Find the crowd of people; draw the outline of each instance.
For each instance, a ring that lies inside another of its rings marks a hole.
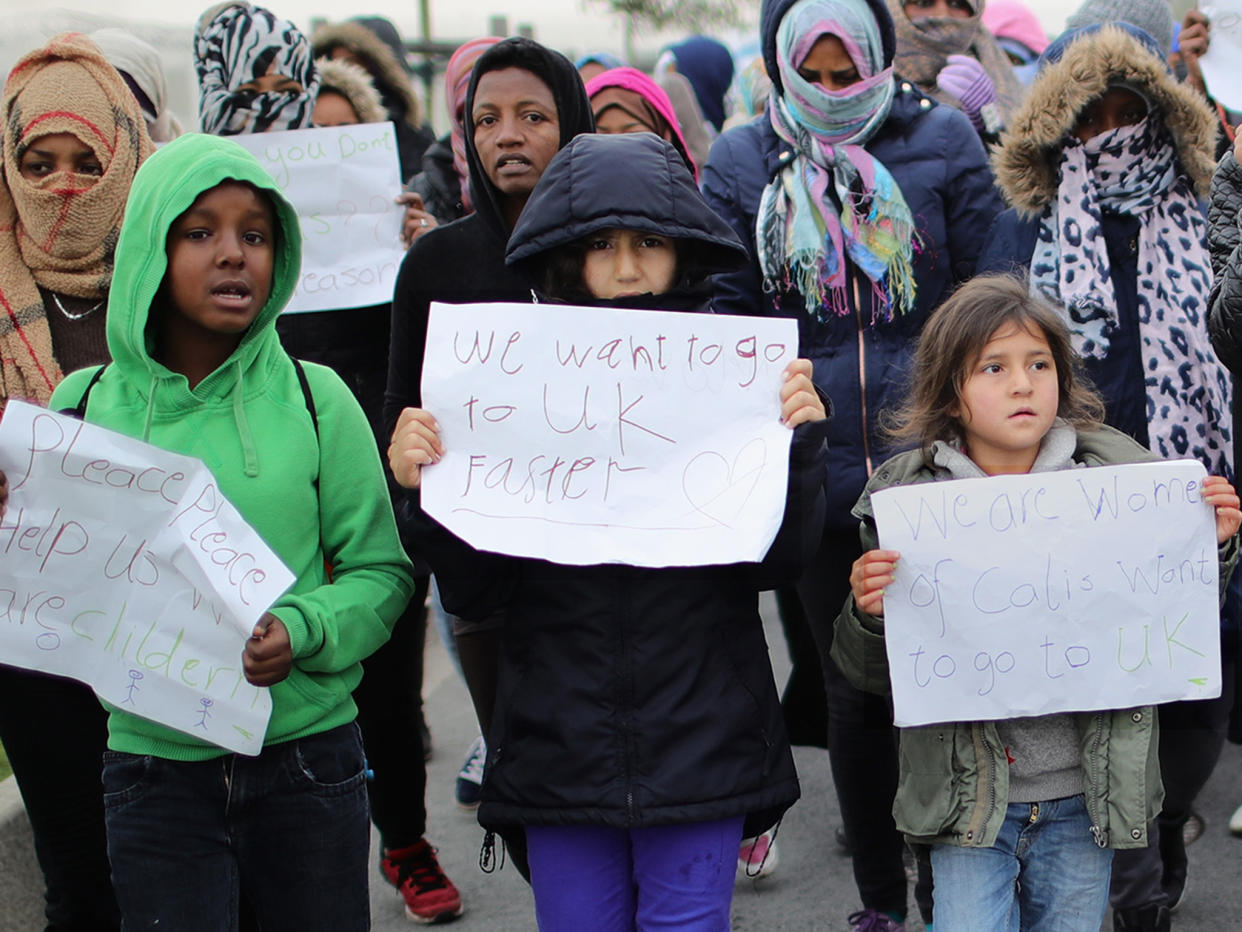
[[[271,692],[272,711],[261,753],[249,758],[105,701],[74,680],[0,664],[0,736],[28,810],[46,886],[47,930],[368,929],[372,825],[380,837],[379,868],[417,923],[449,922],[466,908],[427,837],[423,649],[432,617],[469,692],[480,729],[455,783],[459,806],[478,810],[484,864],[505,854],[530,885],[541,930],[727,929],[735,879],[778,871],[777,830],[801,794],[791,744],[826,748],[860,907],[824,926],[899,932],[910,915],[907,855],[918,864],[912,899],[925,927],[946,932],[1095,929],[1168,930],[1187,890],[1186,825],[1227,739],[1242,740],[1242,708],[1234,709],[1240,620],[1235,372],[1242,371],[1242,143],[1200,71],[1212,24],[1197,10],[1177,24],[1166,0],[1086,0],[1054,38],[1018,0],[762,0],[758,39],[736,50],[703,35],[669,45],[647,71],[600,51],[571,59],[529,38],[473,37],[443,69],[448,132],[437,139],[421,109],[404,43],[389,21],[359,16],[313,33],[248,0],[225,0],[200,15],[192,49],[201,92],[194,131],[170,112],[158,52],[122,30],[57,35],[12,68],[0,97],[0,402],[29,401],[203,461],[231,502],[295,575],[293,586],[261,615],[243,649],[244,679]],[[708,566],[571,565],[474,548],[421,508],[422,478],[446,453],[436,410],[424,406],[422,382],[432,302],[573,304],[591,321],[614,309],[793,318],[799,344],[769,402],[790,435],[784,512],[762,561]],[[1198,460],[1218,548],[1222,686],[1219,698],[895,728],[883,608],[901,554],[879,546],[871,495],[898,485],[1176,459]],[[234,135],[391,122],[402,189],[376,192],[401,204],[404,254],[390,301],[287,315],[302,256],[298,210]],[[778,694],[757,606],[762,591],[775,590],[792,671]],[[0,516],[11,495],[0,472]]]

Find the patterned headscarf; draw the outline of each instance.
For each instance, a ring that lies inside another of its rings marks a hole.
[[[483,37],[468,41],[459,47],[450,58],[445,68],[445,99],[451,126],[450,142],[453,155],[453,165],[460,184],[461,202],[467,213],[474,210],[469,189],[469,170],[466,154],[464,119],[464,110],[471,73],[475,63],[486,50],[502,40],[496,37]]]
[[[207,11],[200,20],[194,48],[199,87],[200,126],[204,133],[226,135],[309,128],[313,125],[313,109],[319,82],[308,41],[294,24],[247,2],[224,3]],[[302,87],[301,93],[238,91],[242,85],[269,74],[278,74],[294,80]]]
[[[922,17],[913,21],[905,12],[903,0],[887,0],[897,34],[897,51],[894,62],[897,74],[915,83],[931,97],[956,106],[956,100],[938,89],[936,77],[946,65],[949,55],[959,54],[968,55],[976,59],[992,81],[996,91],[996,103],[1003,123],[1007,125],[1022,99],[1024,90],[1007,56],[981,22],[984,0],[971,0],[973,12],[969,18],[949,17]]]
[[[766,287],[792,286],[804,296],[808,311],[823,319],[826,307],[840,316],[849,312],[845,255],[870,279],[885,317],[914,306],[915,288],[912,263],[916,228],[904,195],[884,165],[862,148],[887,118],[895,92],[891,67],[885,67],[881,35],[875,16],[865,0],[798,0],[784,15],[776,32],[776,54],[783,94],[772,91],[768,115],[776,134],[795,148],[796,155],[763,191],[757,217],[757,249]],[[858,83],[838,92],[805,81],[796,69],[822,35],[838,36],[862,78]],[[840,209],[834,204],[829,184],[838,197]]]
[[[1086,358],[1104,359],[1120,324],[1107,247],[1101,232],[1102,213],[1139,217],[1137,290],[1151,449],[1164,457],[1197,456],[1211,472],[1227,476],[1231,451],[1227,420],[1231,405],[1231,383],[1209,344],[1206,317],[1212,280],[1205,221],[1177,160],[1175,147],[1158,116],[1150,116],[1142,122],[1099,135],[1083,143],[1071,137],[1061,152],[1058,193],[1041,216],[1039,235],[1031,259],[1031,289],[1065,307],[1075,349]],[[1206,377],[1189,377],[1193,371]]]
[[[138,166],[153,151],[140,106],[118,72],[104,58],[98,46],[80,34],[66,32],[21,59],[10,72],[0,103],[3,119],[3,173],[0,177],[0,406],[12,397],[45,405],[62,374],[52,354],[51,338],[39,286],[60,294],[89,299],[105,297],[111,282],[113,255],[129,189]],[[43,136],[69,132],[93,151],[104,172],[98,178],[59,171],[33,182],[19,174],[20,159],[31,143]]]

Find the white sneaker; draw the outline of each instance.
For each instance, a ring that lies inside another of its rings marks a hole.
[[[1229,820],[1228,826],[1230,833],[1236,836],[1242,836],[1242,806],[1239,806],[1232,815]]]
[[[737,872],[737,879],[756,879],[768,876],[774,872],[779,861],[775,839],[775,829],[770,829],[762,834],[753,838],[743,839],[739,848]]]
[[[467,810],[473,810],[478,808],[480,802],[481,788],[486,757],[486,746],[484,740],[481,736],[475,739],[462,766],[457,775],[455,783],[455,797],[458,807]]]

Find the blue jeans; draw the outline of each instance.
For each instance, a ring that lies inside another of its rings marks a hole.
[[[631,932],[635,930],[678,930],[682,932],[727,932],[743,820],[741,816],[720,821],[656,826],[628,830],[603,826],[525,826],[537,920],[541,932],[575,932],[588,926],[593,932]]]
[[[931,859],[935,888],[934,920],[937,928],[961,932],[1097,932],[1107,909],[1112,850],[1098,847],[1090,833],[1090,821],[1082,795],[1042,802],[1009,804],[995,844],[989,848],[933,845]]]
[[[186,762],[114,752],[105,753],[103,780],[109,856],[124,930],[176,929],[180,932],[236,932],[240,898],[244,894],[262,930],[349,932],[370,927],[368,880],[370,829],[361,743],[357,726],[350,724],[294,741],[268,746],[255,758],[232,754],[202,762]]]

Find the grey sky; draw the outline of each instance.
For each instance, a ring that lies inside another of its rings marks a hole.
[[[433,0],[429,0],[433,36],[451,39],[486,34],[490,15],[508,15],[512,29],[522,22],[534,25],[536,37],[547,44],[573,51],[592,49],[621,50],[623,41],[621,20],[607,12],[607,5],[591,0]],[[333,3],[328,0],[269,0],[268,7],[303,26],[316,16],[335,19],[362,12],[386,15],[408,36],[419,35],[418,0],[368,0]],[[203,0],[108,0],[107,4],[94,0],[61,0],[56,7],[97,13],[106,8],[111,15],[140,21],[190,25],[209,4]],[[1059,32],[1068,13],[1079,5],[1080,0],[1028,0],[1049,33]],[[0,0],[0,8],[29,18],[31,9],[25,0]],[[653,36],[643,38],[643,45],[659,45],[665,37]]]

